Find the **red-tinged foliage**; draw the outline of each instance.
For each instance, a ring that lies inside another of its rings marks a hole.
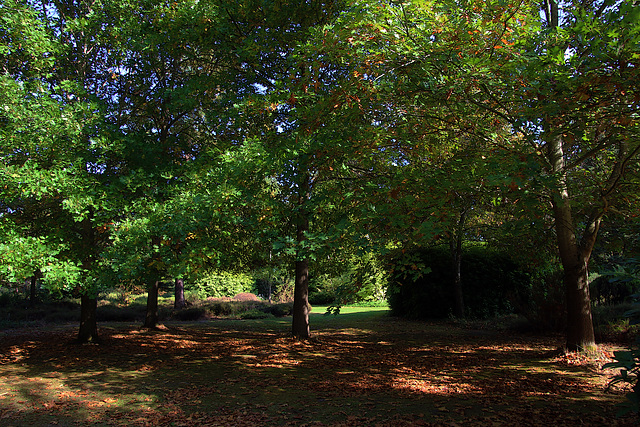
[[[0,425],[46,424],[50,422],[113,425],[239,426],[262,425],[506,425],[547,425],[596,425],[619,426],[635,425],[633,419],[615,417],[615,404],[623,400],[624,390],[605,391],[611,373],[601,371],[599,366],[609,360],[604,352],[601,361],[557,353],[558,337],[519,336],[491,331],[464,330],[454,325],[415,323],[386,319],[371,329],[317,329],[315,342],[299,342],[288,337],[286,324],[274,323],[278,329],[249,330],[254,323],[213,322],[190,325],[171,325],[167,331],[142,331],[122,326],[101,329],[101,345],[73,345],[71,328],[5,332],[0,335]]]
[[[246,292],[245,292],[235,295],[234,300],[239,301],[260,301],[260,298],[254,294]]]

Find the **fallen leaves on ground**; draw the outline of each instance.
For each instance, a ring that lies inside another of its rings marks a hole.
[[[418,323],[389,319],[359,328],[318,330],[312,342],[295,341],[277,329],[230,328],[227,323],[174,324],[161,331],[142,331],[124,324],[101,328],[101,345],[71,345],[74,327],[4,332],[0,338],[0,425],[23,425],[26,420],[34,425],[69,424],[212,426],[299,425],[318,426],[339,425],[544,425],[635,425],[636,419],[615,417],[617,403],[623,401],[624,388],[604,391],[612,373],[600,370],[611,353],[605,346],[598,359],[557,354],[558,338],[470,332],[452,325]]]

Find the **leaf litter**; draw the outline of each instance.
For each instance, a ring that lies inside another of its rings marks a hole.
[[[112,324],[101,328],[101,345],[72,345],[74,325],[48,329],[5,331],[0,340],[0,425],[105,425],[244,426],[267,425],[315,426],[390,425],[528,425],[532,424],[614,426],[637,425],[637,418],[617,418],[615,405],[623,400],[627,390],[621,387],[605,390],[612,373],[600,367],[609,360],[613,350],[604,345],[597,357],[577,356],[556,351],[562,338],[509,334],[476,334],[455,325],[432,324],[380,319],[348,329],[318,328],[313,342],[296,341],[288,337],[286,324],[268,326],[236,322],[176,323],[161,331],[141,331],[132,325]]]

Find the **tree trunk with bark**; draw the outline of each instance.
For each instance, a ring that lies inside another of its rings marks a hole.
[[[308,291],[309,283],[309,261],[307,255],[303,253],[304,249],[299,249],[296,256],[295,271],[294,304],[293,308],[292,333],[295,338],[304,340],[310,338],[309,317]],[[308,214],[304,206],[309,197],[310,183],[310,178],[307,173],[300,187],[298,220],[296,227],[296,235],[299,248],[306,239],[306,233],[309,229],[309,221]]]
[[[37,282],[42,275],[41,271],[37,268],[33,275],[30,279],[30,294],[29,303],[31,307],[35,306],[36,301],[37,297]]]
[[[77,340],[81,343],[98,342],[97,318],[96,314],[97,310],[97,297],[92,297],[84,293],[81,297],[81,313],[80,326]]]
[[[155,252],[149,265],[149,270],[148,291],[145,320],[143,326],[145,328],[154,329],[158,329],[159,324],[158,303],[158,298],[161,274],[159,270],[156,269],[156,265],[160,263],[159,254]],[[152,236],[151,241],[153,247],[159,247],[161,244],[161,238],[157,236]]]
[[[564,282],[567,312],[567,339],[566,346],[569,351],[576,351],[593,348],[595,344],[595,337],[592,318],[590,296],[588,280],[588,264],[592,247],[586,248],[577,243],[571,216],[570,199],[554,202],[555,224],[561,261],[564,273]]]
[[[595,348],[595,337],[592,318],[590,296],[588,282],[588,263],[596,238],[602,214],[594,212],[584,232],[582,240],[578,242],[576,235],[576,225],[574,221],[571,204],[571,199],[567,183],[567,175],[563,142],[561,135],[555,135],[547,140],[549,158],[553,173],[559,178],[557,192],[552,195],[552,203],[557,241],[560,257],[564,273],[564,282],[567,312],[567,338],[566,345],[569,352]]]
[[[294,305],[293,310],[292,333],[295,338],[304,340],[310,338],[309,316],[308,293],[308,274],[309,270],[308,265],[308,259],[296,261],[295,272]]]
[[[158,305],[159,281],[155,280],[151,282],[148,291],[148,296],[147,301],[145,321],[143,327],[147,328],[154,329],[158,328],[159,319],[158,310]]]
[[[95,283],[87,277],[85,285],[80,287],[81,293],[81,317],[78,335],[78,341],[81,343],[98,342],[97,319],[97,291],[95,288]],[[88,272],[92,271],[94,264],[97,243],[92,220],[93,216],[92,210],[89,215],[80,223],[80,227],[82,238],[81,245],[84,256],[83,263],[83,269]]]
[[[461,266],[462,255],[461,250],[456,247],[451,254],[452,258],[453,276],[454,304],[454,314],[457,318],[461,318],[465,317],[465,312],[464,295],[462,287]]]
[[[573,216],[568,181],[568,172],[570,168],[567,162],[562,131],[562,119],[554,117],[545,117],[544,130],[546,136],[545,140],[551,173],[558,178],[558,184],[551,201],[558,248],[564,274],[563,279],[565,291],[567,318],[566,346],[569,351],[589,350],[595,347],[595,335],[593,325],[588,278],[588,265],[591,253],[595,243],[600,223],[604,210],[595,207],[579,243],[577,236],[577,226]],[[559,6],[557,0],[543,0],[542,4],[546,20],[546,25],[550,28],[559,27]]]
[[[174,308],[177,309],[181,309],[185,307],[186,303],[184,295],[184,280],[182,279],[175,279],[175,295]]]
[[[452,264],[453,276],[454,304],[454,315],[459,318],[465,317],[465,312],[464,295],[462,285],[461,265],[462,259],[462,245],[463,233],[466,216],[466,211],[463,210],[458,219],[457,229],[452,234],[450,240],[450,251]]]

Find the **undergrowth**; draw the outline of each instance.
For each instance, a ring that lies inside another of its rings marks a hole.
[[[227,298],[198,300],[191,300],[185,309],[179,310],[173,309],[173,296],[169,293],[159,296],[159,320],[164,321],[170,320],[187,321],[194,321],[215,318],[253,319],[289,316],[292,312],[293,303],[279,303],[273,304],[263,300],[251,301],[238,301]],[[55,300],[40,301],[32,306],[25,299],[11,298],[4,297],[0,302],[0,329],[7,329],[30,324],[41,324],[79,322],[80,318],[80,299],[66,298]],[[144,322],[146,307],[146,295],[129,295],[125,296],[112,292],[100,296],[96,315],[98,322]]]

